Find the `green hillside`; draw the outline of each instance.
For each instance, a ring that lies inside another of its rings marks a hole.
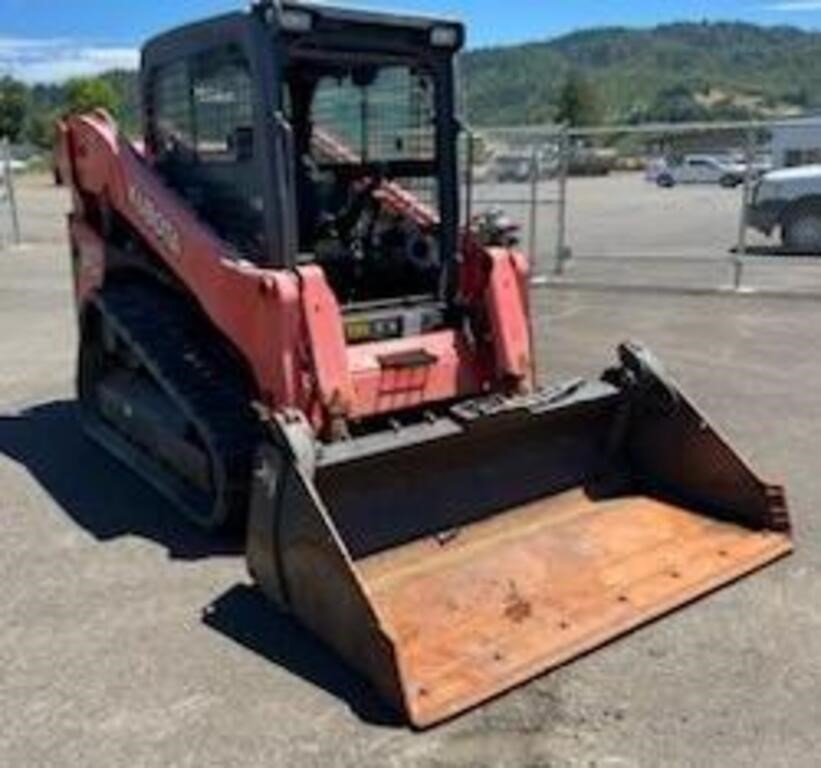
[[[556,117],[560,92],[571,73],[580,73],[591,83],[600,102],[602,119],[607,122],[630,122],[729,119],[787,114],[821,107],[821,35],[790,28],[766,28],[740,23],[672,24],[645,30],[611,28],[580,32],[542,43],[473,51],[465,56],[462,67],[468,91],[467,102],[471,121],[478,125],[548,122]]]
[[[469,121],[475,126],[514,125],[552,122],[561,117],[562,105],[584,102],[583,120],[610,123],[672,122],[777,117],[821,109],[821,34],[785,27],[767,28],[741,23],[678,23],[650,29],[607,28],[580,32],[539,43],[469,51],[461,59]],[[5,77],[0,82],[0,127],[13,138],[26,138],[42,144],[50,134],[49,123],[69,105],[71,87],[52,85],[28,88]],[[114,97],[115,111],[130,133],[138,128],[136,73],[113,72],[103,76]],[[568,94],[568,81],[576,92]],[[27,115],[20,117],[24,103]]]

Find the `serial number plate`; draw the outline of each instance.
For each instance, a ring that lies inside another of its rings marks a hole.
[[[352,344],[401,338],[403,331],[403,322],[401,318],[371,319],[347,321],[345,328],[347,342]]]

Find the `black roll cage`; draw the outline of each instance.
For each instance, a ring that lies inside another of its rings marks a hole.
[[[394,62],[423,66],[435,79],[436,137],[436,176],[439,183],[440,246],[448,264],[455,260],[458,247],[459,203],[457,142],[460,129],[455,113],[454,57],[464,40],[464,29],[454,22],[416,17],[405,17],[288,2],[279,4],[259,3],[248,12],[233,13],[179,28],[153,39],[142,51],[141,84],[145,144],[150,158],[157,150],[152,90],[153,79],[158,69],[230,45],[238,46],[249,64],[253,93],[253,155],[270,172],[260,173],[264,225],[262,250],[258,258],[261,267],[292,268],[298,264],[298,234],[294,139],[290,123],[284,118],[281,100],[284,67],[294,58],[329,58],[337,54],[346,60]],[[312,14],[312,30],[303,32],[288,31],[282,27],[282,13],[295,9]],[[433,28],[445,25],[458,33],[453,47],[434,47],[430,41]]]

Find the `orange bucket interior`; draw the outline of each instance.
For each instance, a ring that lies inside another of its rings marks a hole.
[[[758,532],[719,521],[651,498],[632,496],[596,502],[578,489],[549,499],[525,505],[504,515],[472,525],[448,537],[421,541],[360,561],[357,567],[375,610],[396,649],[411,721],[422,727],[450,717],[720,587],[790,552],[789,538],[772,532]]]

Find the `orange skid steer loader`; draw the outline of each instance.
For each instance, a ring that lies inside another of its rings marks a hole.
[[[457,23],[288,2],[263,4],[171,32],[147,44],[142,63],[143,142],[133,146],[104,112],[71,117],[59,127],[59,170],[73,194],[70,233],[80,331],[78,390],[86,431],[175,502],[193,522],[211,531],[235,525],[247,529],[249,569],[266,595],[316,633],[418,728],[447,719],[790,553],[790,525],[782,490],[761,482],[677,389],[648,350],[628,344],[602,380],[536,387],[528,299],[528,263],[511,245],[461,227],[453,62],[465,36]]]

